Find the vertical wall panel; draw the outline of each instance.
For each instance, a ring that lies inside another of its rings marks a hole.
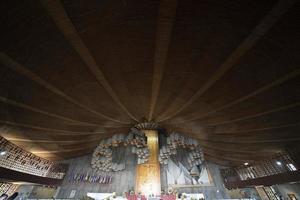
[[[150,151],[150,154],[148,162],[138,165],[136,169],[136,186],[135,188],[136,192],[140,192],[144,194],[156,194],[154,195],[160,194],[161,189],[160,178],[160,164],[158,160],[159,148],[158,138],[158,134],[157,131],[153,130],[144,130],[145,133],[147,137],[147,144]]]
[[[84,156],[77,158],[69,160],[70,166],[66,176],[64,180],[57,198],[68,198],[72,190],[76,190],[75,198],[79,198],[85,195],[89,192],[98,193],[113,192],[117,192],[117,194],[122,195],[123,192],[134,189],[135,181],[136,156],[131,153],[131,148],[127,147],[124,155],[126,163],[126,169],[122,171],[118,172],[110,172],[106,174],[111,175],[112,175],[112,183],[108,184],[92,183],[72,183],[69,181],[72,175],[76,173],[86,173],[88,172],[92,174],[93,170],[90,165],[91,159],[91,155]],[[98,174],[105,174],[100,172]]]

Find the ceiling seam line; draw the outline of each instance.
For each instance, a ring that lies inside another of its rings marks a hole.
[[[210,132],[207,131],[205,132],[210,133],[214,135],[218,135],[218,134],[222,135],[225,134],[223,135],[234,133],[241,133],[256,132],[268,130],[284,128],[298,126],[300,126],[300,123],[291,123],[293,124],[289,124],[277,126],[265,127],[263,128],[253,129],[238,131],[219,132]],[[177,131],[175,126],[175,132],[191,134],[195,137],[199,136],[198,135],[197,133],[190,131],[186,131],[178,130],[177,128]]]
[[[300,126],[300,123],[292,123],[294,124],[290,124],[278,126],[269,127],[254,129],[240,131],[224,132],[217,132],[213,134],[223,134],[238,133],[242,133],[255,132],[267,130],[278,129],[283,128],[296,126]]]
[[[28,110],[48,116],[55,118],[60,119],[71,122],[76,123],[78,124],[70,124],[72,125],[76,125],[93,126],[102,126],[98,124],[88,123],[90,122],[84,122],[76,120],[66,117],[56,114],[55,114],[35,108],[31,106],[18,102],[15,101],[2,96],[0,96],[0,102],[1,102],[17,107]]]
[[[5,124],[9,126],[15,125],[16,126],[24,127],[26,128],[39,130],[46,131],[55,132],[55,134],[60,135],[71,135],[69,134],[76,135],[88,135],[99,134],[106,133],[104,132],[89,132],[81,131],[83,132],[77,131],[71,131],[59,129],[55,129],[43,127],[32,125],[20,123],[13,122],[4,120],[0,120],[0,123]],[[109,127],[112,128],[123,128],[121,127]],[[60,134],[63,133],[65,134]],[[61,133],[58,133],[59,132]]]
[[[247,95],[235,100],[230,103],[223,106],[207,113],[197,117],[193,117],[193,118],[178,122],[176,124],[184,123],[204,118],[212,114],[216,113],[220,111],[228,108],[242,102],[260,94],[272,88],[282,84],[283,83],[291,79],[296,77],[300,74],[300,70],[295,70],[278,79],[270,83],[263,86]],[[170,124],[172,124],[171,122]]]
[[[101,70],[99,66],[87,47],[84,43],[77,31],[71,20],[67,14],[62,4],[59,0],[42,0],[40,1],[47,11],[61,32],[69,43],[78,54],[83,61],[98,81],[108,93],[114,101],[129,117],[135,121],[139,122],[139,120],[134,117],[123,104],[120,99],[115,92],[106,78],[104,74]]]
[[[155,48],[153,68],[152,86],[150,104],[149,110],[148,121],[152,120],[160,90],[165,67],[168,54],[168,51],[171,39],[172,34],[173,24],[175,18],[177,6],[177,0],[161,0],[159,7],[159,16],[157,22],[157,30],[156,35]]]
[[[36,74],[29,70],[25,67],[15,61],[11,58],[5,54],[1,52],[0,55],[0,59],[3,64],[7,67],[24,76],[32,81],[36,82],[37,83],[50,91],[75,105],[81,108],[82,109],[101,117],[112,121],[115,122],[124,124],[128,124],[131,122],[124,122],[117,120],[98,112],[94,110],[93,110],[77,101],[46,81],[40,77]]]
[[[96,138],[84,140],[58,140],[60,141],[52,140],[40,140],[30,139],[20,138],[16,138],[4,137],[6,140],[11,141],[21,142],[36,143],[34,142],[43,143],[72,143],[70,144],[79,143],[86,142],[95,141]],[[97,138],[97,140],[99,140],[102,138]]]
[[[217,70],[201,88],[182,106],[173,113],[168,116],[159,118],[158,122],[162,122],[175,116],[191,104],[208,90],[212,86],[228,71],[238,62],[240,58],[246,54],[260,39],[261,37],[265,35],[268,31],[280,18],[293,4],[297,2],[297,0],[280,0],[264,18],[260,22],[253,30],[250,35],[246,36],[248,37],[242,41],[239,45],[228,57],[221,65]],[[162,115],[162,116],[166,115],[166,110]]]
[[[298,103],[295,103],[280,107],[273,109],[260,113],[257,114],[244,117],[230,120],[217,123],[211,124],[204,124],[204,126],[217,126],[225,124],[232,123],[240,121],[242,121],[255,118],[261,117],[265,115],[267,115],[278,112],[290,109],[291,108],[298,107],[300,104],[300,102],[296,102]]]

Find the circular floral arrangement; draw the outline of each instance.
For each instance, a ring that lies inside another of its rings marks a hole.
[[[188,150],[187,160],[188,162],[189,168],[193,168],[193,167],[201,164],[203,160],[203,154],[201,149],[197,140],[192,138],[186,137],[178,133],[171,133],[167,139],[167,144],[161,147],[159,157],[159,162],[162,164],[168,164],[168,161],[172,155],[176,155],[177,153],[177,149],[179,148],[183,148]]]
[[[125,161],[123,162],[118,159],[113,159],[114,151],[117,147],[124,146],[130,146],[131,150],[133,154],[137,155],[137,164],[142,164],[147,162],[150,155],[149,149],[147,145],[147,138],[144,132],[135,127],[130,129],[130,131],[127,135],[123,134],[116,134],[111,137],[107,139],[101,140],[99,144],[94,151],[92,158],[91,164],[92,168],[101,171],[109,172],[112,171],[120,171],[125,169]],[[194,167],[201,165],[203,158],[203,154],[201,149],[197,140],[192,138],[186,137],[178,133],[171,133],[166,139],[166,145],[161,146],[159,154],[159,162],[162,164],[167,165],[172,155],[176,155],[179,148],[187,150],[185,156],[187,160],[187,167],[195,171],[197,169]]]
[[[145,135],[145,133],[133,127],[127,135],[121,134],[115,134],[110,138],[102,140],[101,141],[94,151],[92,158],[91,164],[92,168],[102,171],[108,172],[111,171],[120,171],[125,169],[125,162],[121,163],[117,163],[113,162],[113,149],[119,147],[120,145],[127,146],[131,146],[131,152],[137,155],[138,159],[138,164],[142,164],[148,161],[149,154],[149,150],[147,146],[147,138]]]

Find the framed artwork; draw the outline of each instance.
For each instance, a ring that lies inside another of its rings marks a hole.
[[[294,195],[296,194],[289,193],[287,194],[290,200],[297,200],[296,196]]]

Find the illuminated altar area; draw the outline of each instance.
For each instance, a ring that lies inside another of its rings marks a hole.
[[[78,198],[87,195],[94,199],[123,199],[125,198],[133,200],[138,199],[156,199],[158,198],[171,200],[181,195],[185,195],[185,199],[195,198],[200,199],[210,195],[218,196],[224,188],[220,180],[216,182],[212,179],[220,179],[222,178],[215,174],[220,172],[217,166],[204,160],[202,149],[197,140],[187,136],[183,133],[173,132],[168,132],[154,124],[140,124],[131,128],[128,133],[118,133],[109,138],[101,140],[92,155],[83,156],[77,159],[69,159],[70,167],[63,184],[58,194],[58,198]]]

